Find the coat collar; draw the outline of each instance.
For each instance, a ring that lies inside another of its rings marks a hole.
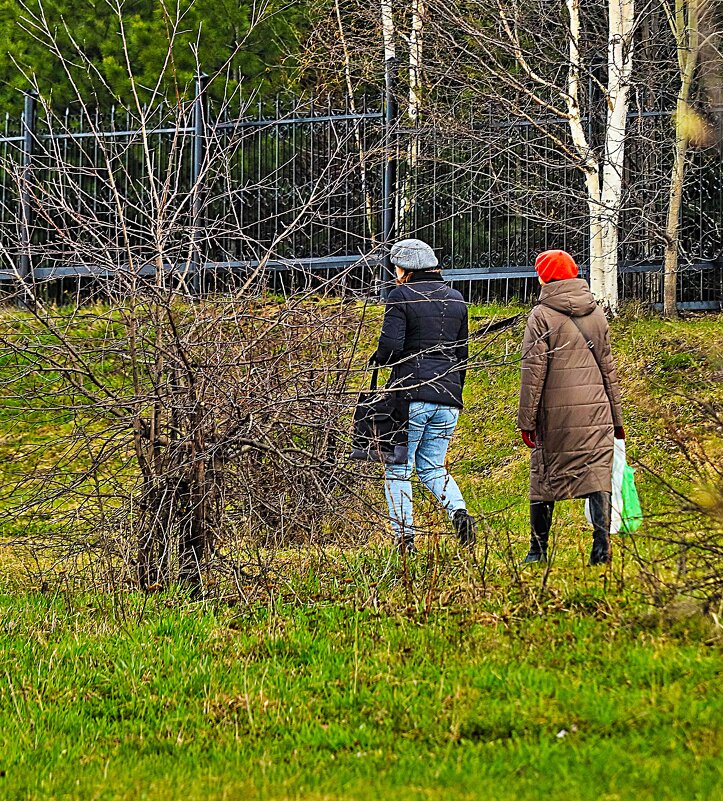
[[[438,282],[443,283],[444,279],[439,271],[424,270],[420,270],[413,273],[406,283],[413,283],[425,281],[428,282]]]

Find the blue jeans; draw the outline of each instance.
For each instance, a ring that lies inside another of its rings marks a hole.
[[[395,541],[411,543],[414,537],[411,476],[415,466],[419,478],[447,510],[450,517],[459,509],[465,509],[466,505],[457,484],[445,467],[445,460],[449,443],[457,423],[459,412],[458,408],[419,401],[413,401],[409,408],[408,462],[402,465],[387,465],[385,472],[385,490]]]

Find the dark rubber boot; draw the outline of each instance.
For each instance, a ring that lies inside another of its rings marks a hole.
[[[530,522],[531,528],[530,549],[522,564],[538,563],[547,561],[547,550],[554,506],[554,502],[530,502]]]
[[[612,560],[609,539],[601,540],[597,538],[594,538],[592,547],[588,563],[588,566],[597,566],[610,564]]]
[[[453,515],[452,520],[456,535],[461,545],[471,548],[476,544],[476,520],[464,509],[457,509]]]
[[[593,544],[589,559],[588,566],[606,565],[612,562],[612,556],[610,542],[611,494],[606,492],[597,492],[589,494],[590,506],[590,514],[594,528],[593,537]]]

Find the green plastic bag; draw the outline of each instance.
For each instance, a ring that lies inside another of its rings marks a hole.
[[[626,464],[624,468],[622,484],[622,500],[623,504],[622,516],[621,531],[625,533],[631,533],[635,531],[640,527],[643,517],[638,494],[635,484],[634,475],[634,469]]]

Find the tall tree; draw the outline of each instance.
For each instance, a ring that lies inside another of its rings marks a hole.
[[[423,92],[424,32],[427,3],[423,0],[410,0],[409,62],[408,67],[408,100],[406,114],[412,131],[407,144],[405,181],[401,191],[399,206],[399,229],[405,228],[405,218],[412,214],[415,198],[414,192],[416,171],[419,159],[419,139],[415,132],[420,122]]]
[[[674,120],[675,133],[673,163],[670,180],[666,227],[664,265],[664,313],[668,316],[677,316],[677,286],[679,255],[680,218],[688,151],[691,144],[705,144],[712,138],[709,126],[690,104],[697,69],[702,48],[718,35],[713,29],[707,37],[700,32],[707,29],[713,6],[712,0],[676,0],[673,8],[667,0],[662,1],[675,40],[679,75],[679,83]]]
[[[599,6],[579,0],[565,0],[566,13],[562,20],[545,0],[456,0],[436,5],[438,15],[447,22],[449,40],[475,76],[475,85],[500,109],[536,127],[583,174],[588,215],[591,288],[596,297],[612,310],[617,307],[618,229],[621,207],[629,92],[633,63],[635,22],[635,0],[607,0],[607,32],[597,31]],[[605,110],[601,147],[596,147],[590,136],[594,92],[603,94]],[[572,146],[569,150],[556,131],[539,123],[540,118],[556,120],[567,125]],[[600,47],[606,48],[605,76],[601,78],[595,64]]]
[[[115,99],[129,99],[129,85],[124,50],[126,46],[140,88],[153,86],[161,76],[171,97],[176,88],[190,84],[197,62],[208,74],[225,68],[232,87],[241,83],[268,96],[288,84],[291,74],[288,59],[309,26],[306,3],[287,4],[279,0],[265,0],[259,3],[242,3],[232,0],[61,0],[0,0],[0,95],[0,108],[7,110],[23,105],[19,93],[27,89],[29,76],[33,76],[45,96],[52,92],[54,105],[62,106],[75,101],[76,94],[67,79],[59,75],[39,30],[46,25],[56,31],[56,49],[71,63],[79,48],[92,59],[93,69],[77,64],[73,77],[89,103],[95,94],[98,105],[107,105]],[[168,44],[172,40],[172,53],[168,58]],[[119,26],[121,17],[124,30],[121,38]]]

